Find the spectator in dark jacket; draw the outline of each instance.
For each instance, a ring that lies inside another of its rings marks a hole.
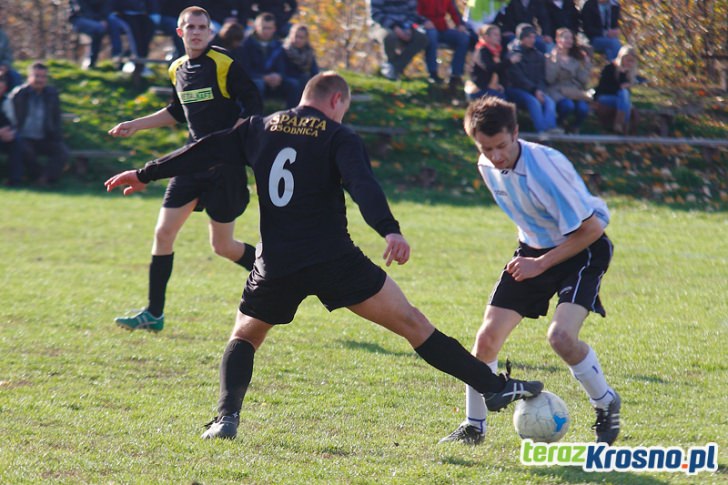
[[[8,154],[8,179],[5,185],[12,186],[19,186],[22,182],[24,173],[23,160],[23,148],[22,141],[10,120],[5,114],[1,108],[0,111],[0,151]],[[0,74],[0,107],[5,103],[8,88],[8,73]]]
[[[91,39],[89,54],[83,64],[84,68],[92,68],[96,66],[104,34],[108,34],[110,39],[112,57],[117,59],[121,56],[122,50],[121,34],[122,30],[121,20],[116,15],[112,15],[111,0],[70,0],[69,20],[75,31],[88,35]]]
[[[262,98],[274,96],[285,98],[287,108],[293,107],[297,105],[300,98],[298,83],[284,77],[285,70],[284,59],[282,55],[283,45],[275,36],[276,29],[274,16],[269,13],[262,13],[255,18],[254,29],[245,39],[239,51],[233,53],[242,64],[247,74],[257,86]]]
[[[543,31],[542,33],[556,41],[556,31],[561,28],[568,28],[575,36],[578,32],[580,27],[580,13],[573,0],[547,0],[545,5],[550,21],[550,27],[548,31]]]
[[[620,31],[619,27],[620,17],[620,4],[615,0],[587,0],[582,7],[581,16],[583,30],[595,52],[603,52],[610,62],[615,59],[621,47],[621,43],[619,39]]]
[[[484,24],[478,30],[479,39],[474,52],[472,67],[470,74],[471,84],[466,85],[466,92],[469,99],[474,100],[486,95],[493,96],[505,99],[505,87],[508,67],[510,63],[508,53],[502,48],[500,28],[493,24]],[[519,59],[521,54],[515,54]]]
[[[603,68],[594,96],[599,105],[615,109],[616,112],[612,128],[616,133],[625,134],[629,133],[633,109],[631,101],[631,87],[640,82],[640,78],[637,74],[638,70],[638,59],[636,50],[631,45],[624,45],[618,53],[617,57]]]
[[[57,90],[53,87],[48,85],[48,67],[40,62],[34,62],[30,67],[28,73],[28,82],[13,89],[4,105],[8,117],[22,138],[25,151],[25,159],[31,170],[35,172],[37,165],[37,156],[42,154],[48,158],[48,162],[38,178],[38,182],[43,185],[56,182],[60,177],[68,157],[68,150],[63,140],[62,132],[60,98]]]
[[[508,86],[506,86],[506,97],[520,108],[528,110],[534,125],[534,129],[539,133],[548,132],[564,132],[556,127],[556,113],[554,100],[546,94],[545,57],[535,46],[536,32],[533,26],[529,24],[521,24],[515,29],[518,39],[510,45],[511,52],[521,54],[521,59],[516,63],[514,59],[508,70]]]
[[[297,0],[260,0],[251,2],[250,10],[255,17],[261,13],[267,12],[274,15],[276,23],[276,35],[282,39],[287,37],[291,26],[290,22],[292,17],[297,11]]]
[[[369,0],[370,6],[371,21],[369,31],[371,37],[382,46],[386,61],[381,65],[381,75],[390,80],[397,80],[414,57],[418,53],[426,48],[428,44],[428,38],[423,28],[427,20],[417,13],[417,0]]]
[[[536,30],[535,47],[543,53],[547,52],[553,45],[554,40],[545,33],[552,31],[550,19],[543,0],[511,0],[503,12],[498,15],[495,22],[501,26],[503,41],[503,45],[507,45],[514,40],[517,26],[524,23],[530,24],[533,26],[538,25],[542,34],[540,36]]]
[[[300,98],[307,83],[313,76],[319,73],[319,69],[314,50],[310,43],[308,28],[302,24],[295,24],[291,27],[288,37],[284,40],[282,53],[284,64],[284,78],[291,86],[295,83],[298,88],[298,93],[296,97],[300,100]]]

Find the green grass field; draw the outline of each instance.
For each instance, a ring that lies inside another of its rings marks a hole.
[[[719,445],[719,472],[687,476],[682,473],[588,473],[573,467],[524,467],[519,461],[520,440],[513,430],[510,410],[491,416],[485,445],[474,448],[436,443],[463,418],[463,385],[427,366],[401,339],[342,310],[329,314],[314,298],[304,302],[293,324],[273,331],[257,355],[254,378],[245,403],[239,437],[234,441],[202,442],[202,425],[215,415],[219,359],[229,334],[245,276],[240,268],[213,255],[207,242],[206,217],[195,214],[178,237],[174,272],[168,292],[167,327],[161,334],[129,333],[113,326],[113,316],[145,305],[148,253],[160,197],[159,184],[149,194],[125,199],[104,193],[99,179],[97,187],[71,193],[0,189],[0,254],[0,483],[404,483],[568,483],[658,484],[667,483],[728,483],[728,365],[725,360],[728,338],[728,223],[724,213],[690,212],[610,197],[613,219],[608,231],[617,249],[601,293],[609,317],[589,317],[582,335],[597,351],[609,381],[623,396],[623,430],[618,445],[702,446],[711,441]],[[484,204],[432,204],[407,197],[392,204],[413,249],[412,261],[389,271],[412,300],[441,329],[470,347],[490,290],[515,243],[515,228],[495,206]],[[548,319],[523,321],[501,354],[513,360],[515,376],[541,379],[568,403],[572,419],[566,442],[591,441],[593,414],[583,393],[544,340]],[[385,245],[350,205],[351,233],[370,257],[378,259]],[[237,235],[249,241],[257,240],[256,202],[238,222]]]

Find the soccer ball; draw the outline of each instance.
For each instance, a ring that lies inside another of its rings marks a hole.
[[[536,442],[544,442],[548,443],[557,441],[562,438],[568,429],[570,420],[567,407],[562,399],[553,393],[543,390],[538,396],[518,401],[516,405],[513,417],[513,423],[516,431],[522,439],[531,439]]]

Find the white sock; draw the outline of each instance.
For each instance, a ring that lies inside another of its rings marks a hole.
[[[471,387],[466,385],[466,423],[471,425],[480,430],[480,432],[484,434],[486,430],[486,422],[487,410],[483,396],[476,390]],[[497,359],[492,362],[486,363],[495,375],[496,373],[497,375],[498,363]]]
[[[593,406],[605,409],[614,398],[614,392],[607,383],[594,350],[589,346],[589,351],[583,361],[573,366],[570,366],[571,373],[576,378],[587,393]]]

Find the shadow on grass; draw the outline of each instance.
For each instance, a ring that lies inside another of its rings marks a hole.
[[[414,354],[411,352],[394,352],[386,349],[377,344],[366,342],[360,342],[349,340],[338,340],[345,348],[356,350],[362,350],[370,353],[384,355],[388,355],[400,357],[406,357],[411,358]]]

